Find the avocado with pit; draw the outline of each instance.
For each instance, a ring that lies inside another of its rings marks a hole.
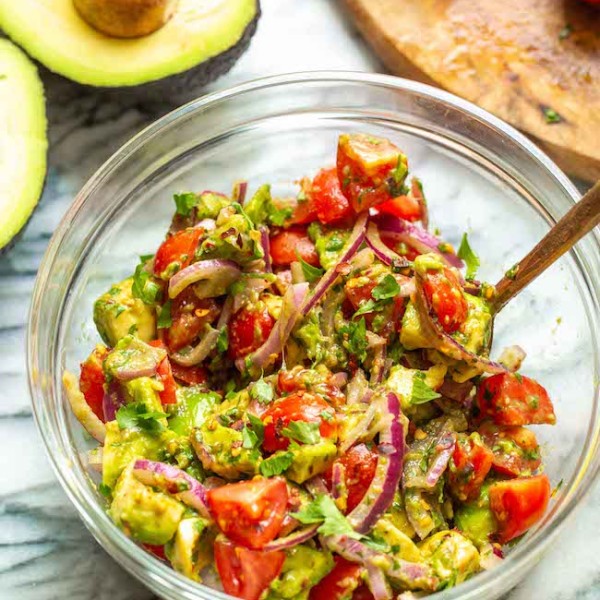
[[[198,85],[204,85],[228,71],[247,48],[255,31],[260,12],[259,0],[215,0],[208,2],[193,0],[179,0],[162,15],[153,16],[149,13],[158,2],[145,2],[148,12],[146,23],[129,22],[127,13],[116,9],[110,15],[110,2],[62,0],[45,0],[43,18],[39,17],[40,5],[38,0],[20,0],[16,2],[0,2],[0,28],[30,55],[50,70],[80,84],[102,88],[127,88],[130,96],[135,86],[140,86],[134,95],[144,100],[153,99],[179,103],[183,97],[196,97]]]
[[[47,139],[47,124],[45,106],[44,90],[35,66],[22,51],[8,40],[0,39],[0,251],[9,247],[26,225],[32,214],[42,193],[46,171]]]

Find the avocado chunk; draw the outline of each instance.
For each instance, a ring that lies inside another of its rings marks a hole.
[[[189,517],[180,521],[175,536],[166,548],[167,555],[172,566],[175,570],[196,581],[201,582],[200,571],[211,563],[212,547],[215,535],[209,528],[209,522],[205,519],[197,517]]]
[[[185,387],[178,388],[176,393],[177,397],[177,404],[171,413],[169,420],[169,428],[178,434],[184,436],[188,436],[192,432],[193,428],[200,427],[221,401],[220,395],[214,392],[207,392],[204,387],[198,385],[185,388]]]
[[[112,502],[108,512],[115,523],[128,535],[139,542],[157,545],[163,545],[173,538],[185,511],[185,506],[173,498],[161,492],[156,492],[140,482],[134,477],[131,464],[121,474],[116,485]]]
[[[255,29],[260,10],[257,0],[223,0],[207,3],[194,0],[179,0],[172,18],[151,35],[130,39],[119,39],[98,32],[83,19],[76,9],[72,0],[48,0],[45,4],[44,18],[32,19],[31,15],[39,12],[39,2],[35,0],[0,3],[0,28],[37,60],[49,69],[78,83],[98,87],[129,87],[164,79],[194,69],[185,79],[188,95],[197,95],[197,86],[192,85],[190,78],[201,84],[206,83],[228,70],[246,47]],[[144,90],[145,94],[162,92],[166,100],[168,91],[183,92],[184,81],[165,81],[162,90],[157,86],[149,86]]]
[[[337,446],[331,441],[327,440],[323,440],[316,444],[298,445],[290,446],[289,450],[293,456],[292,462],[285,474],[288,478],[296,483],[301,484],[316,475],[325,472],[335,459],[337,454]]]
[[[265,600],[296,599],[308,597],[308,591],[329,573],[334,568],[334,561],[331,553],[323,548],[318,550],[306,545],[299,545],[287,551],[287,555],[280,574],[271,584]]]
[[[8,40],[0,39],[0,250],[9,246],[26,225],[34,210],[42,193],[46,171],[47,138],[46,133],[47,125],[45,109],[44,90],[35,66],[24,53]]]
[[[489,501],[489,488],[493,482],[486,482],[483,486],[480,494],[478,498],[472,502],[460,504],[456,510],[454,517],[455,526],[478,546],[480,546],[489,541],[489,536],[497,531],[497,522],[490,508]]]
[[[152,378],[146,377],[139,377],[123,384],[123,388],[126,397],[129,403],[142,404],[148,412],[163,412],[163,409],[158,392],[162,384]]]
[[[132,291],[133,279],[130,277],[114,285],[105,293],[97,299],[94,305],[93,318],[98,331],[105,343],[112,347],[122,338],[128,335],[133,335],[146,342],[153,340],[156,336],[156,316],[153,308],[143,303],[141,299],[133,297]]]
[[[321,264],[323,268],[328,269],[336,264],[349,236],[349,231],[332,228],[327,228],[315,221],[309,226],[308,231],[309,237],[313,242]]]

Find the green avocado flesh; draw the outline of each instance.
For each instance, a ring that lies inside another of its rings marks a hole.
[[[215,59],[241,42],[247,29],[259,15],[258,0],[213,0],[209,2],[194,0],[180,0],[174,15],[163,27],[150,35],[133,39],[112,38],[97,31],[87,24],[76,11],[72,0],[18,0],[18,2],[0,2],[0,28],[31,55],[50,70],[79,83],[99,87],[134,86],[184,72],[210,59]]]
[[[6,247],[23,228],[31,215],[40,197],[43,187],[46,170],[46,159],[47,145],[44,91],[35,66],[24,53],[8,40],[0,39],[0,249]]]

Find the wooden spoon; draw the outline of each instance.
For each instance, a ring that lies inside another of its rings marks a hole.
[[[496,286],[496,294],[492,302],[495,313],[499,312],[506,304],[510,300],[551,265],[592,229],[600,224],[600,179],[556,224],[533,249],[502,278]]]

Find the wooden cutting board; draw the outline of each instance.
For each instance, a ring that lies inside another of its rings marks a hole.
[[[585,5],[578,0],[419,0],[343,0],[359,29],[391,71],[397,75],[417,79],[446,89],[479,105],[527,133],[568,173],[592,181],[600,178],[600,9]]]

